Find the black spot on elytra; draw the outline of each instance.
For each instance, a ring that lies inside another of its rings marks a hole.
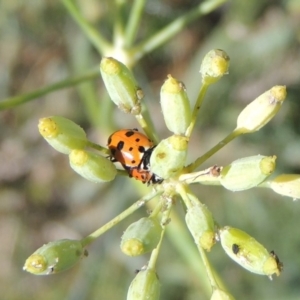
[[[120,141],[117,145],[117,149],[121,151],[122,150],[124,146],[124,142],[122,141]]]
[[[130,137],[136,133],[133,131],[127,131],[125,134],[125,136]]]
[[[144,153],[145,152],[145,148],[143,146],[139,146],[138,149],[138,150],[140,153]]]
[[[132,151],[133,149],[133,147],[131,147],[127,150]]]

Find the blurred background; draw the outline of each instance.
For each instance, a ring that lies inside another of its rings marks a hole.
[[[70,169],[67,157],[51,148],[37,132],[38,118],[57,115],[71,119],[85,129],[90,140],[105,146],[107,138],[115,129],[138,127],[134,117],[120,113],[109,103],[100,75],[94,80],[79,86],[54,92],[22,105],[0,112],[0,284],[1,298],[6,300],[21,299],[125,299],[128,287],[135,274],[148,260],[148,255],[136,258],[126,257],[119,249],[120,237],[127,226],[147,213],[144,207],[104,235],[89,248],[89,257],[70,270],[57,275],[47,276],[34,276],[22,270],[25,259],[44,243],[63,238],[80,238],[92,232],[136,201],[148,189],[140,183],[125,177],[106,184],[98,185],[86,181]],[[146,94],[145,101],[159,137],[164,138],[170,135],[164,124],[159,105],[160,88],[168,74],[184,82],[193,104],[201,84],[199,69],[203,57],[210,49],[219,48],[225,50],[231,59],[229,74],[209,89],[191,140],[188,163],[203,154],[235,128],[237,116],[244,106],[265,91],[278,84],[287,86],[288,97],[279,114],[266,126],[257,133],[243,136],[228,145],[204,164],[203,168],[216,164],[225,165],[238,158],[257,154],[278,156],[276,173],[300,173],[300,2],[296,0],[242,0],[230,2],[214,12],[195,21],[163,46],[144,57],[133,70],[140,85]],[[101,58],[60,1],[32,1],[2,0],[0,4],[0,100],[34,90],[98,67]],[[216,245],[208,255],[213,265],[236,299],[300,299],[300,269],[299,202],[263,189],[232,193],[220,187],[194,185],[192,189],[202,202],[206,203],[219,224],[237,227],[249,233],[269,249],[275,251],[284,265],[283,273],[272,281],[266,277],[250,273],[238,266],[225,255],[220,246]],[[162,286],[161,299],[170,300],[210,299],[203,291],[200,280],[184,261],[170,240],[166,237],[157,267]],[[137,38],[139,42],[197,5],[199,1],[168,0],[162,1],[152,0],[147,2]],[[113,14],[113,1],[82,0],[76,2],[83,16],[110,40],[112,34]],[[92,116],[90,105],[94,101],[101,110],[110,111],[109,118]],[[133,4],[128,0],[127,13]],[[181,211],[180,204],[175,209]]]

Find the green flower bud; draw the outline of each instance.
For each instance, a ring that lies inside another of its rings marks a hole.
[[[86,145],[87,141],[86,134],[82,128],[71,120],[58,116],[52,116],[54,117],[43,118],[39,120],[38,128],[40,133],[51,146],[58,151],[65,154],[69,154],[73,149],[83,149]]]
[[[257,98],[248,105],[243,110],[238,117],[237,122],[237,126],[235,130],[240,130],[244,133],[248,133],[257,131],[265,125],[276,115],[280,108],[286,97],[286,86],[275,86],[264,93]]]
[[[187,225],[193,237],[196,244],[201,246],[204,250],[210,251],[211,247],[216,243],[215,234],[215,224],[211,213],[206,206],[198,202],[193,201],[191,206],[187,210],[185,218]]]
[[[207,53],[203,60],[200,68],[200,72],[202,76],[202,82],[205,84],[212,84],[216,82],[224,75],[228,73],[229,63],[230,59],[228,55],[227,55],[225,51],[218,49],[214,49],[216,50],[212,50]]]
[[[117,170],[114,164],[108,159],[102,156],[89,151],[81,150],[73,150],[69,156],[70,165],[74,171],[83,177],[90,181],[97,183],[112,181],[115,177],[117,173]]]
[[[283,174],[278,176],[269,183],[270,186],[272,190],[279,194],[286,196],[291,197],[295,200],[300,198],[300,175],[298,174]]]
[[[215,289],[213,292],[211,297],[210,300],[234,300],[234,297],[230,294],[229,293],[219,289]]]
[[[123,111],[127,113],[138,114],[141,112],[141,106],[140,101],[143,97],[143,92],[138,86],[136,81],[133,75],[129,69],[122,63],[111,57],[105,57],[101,60],[100,67],[100,71],[105,85],[110,97],[115,104]]]
[[[233,162],[229,165],[223,168],[220,175],[220,181],[221,185],[228,189],[232,191],[239,191],[249,189],[256,186],[266,179],[275,169],[275,164],[276,156],[265,156],[257,155],[255,156],[247,157],[239,159]]]
[[[127,294],[127,300],[158,300],[160,295],[160,283],[158,277],[156,273],[153,269],[148,269],[144,270],[139,271],[139,272],[131,283]]]
[[[283,266],[274,252],[272,250],[270,253],[266,250],[264,246],[259,243],[252,237],[246,233],[238,229],[229,227],[225,227],[220,230],[220,238],[222,246],[226,253],[231,258],[243,267],[249,271],[257,274],[269,276],[271,279],[271,275],[275,274],[279,276],[282,270]]]
[[[185,87],[183,83],[178,81],[170,75],[168,75],[168,78],[162,86],[160,95],[162,111],[166,125],[169,130],[177,135],[184,135],[191,121],[191,112],[190,103],[186,91]]]
[[[131,256],[138,256],[153,250],[157,245],[159,241],[161,236],[162,228],[158,220],[154,218],[149,217],[149,218],[144,217],[129,226],[124,233],[122,237],[121,245],[121,249],[124,254]]]
[[[184,166],[187,154],[188,138],[183,136],[173,135],[161,141],[156,147],[153,151],[150,160],[151,172],[164,179],[167,179],[177,174],[181,171]]]
[[[81,260],[82,256],[87,256],[87,251],[83,247],[80,241],[74,240],[63,239],[46,244],[37,250],[27,259],[23,268],[26,271],[35,275],[44,275],[55,274],[66,270],[72,267]]]

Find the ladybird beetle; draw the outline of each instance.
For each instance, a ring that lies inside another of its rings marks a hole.
[[[147,137],[136,129],[123,129],[113,133],[108,139],[108,147],[111,152],[112,162],[120,162],[125,169],[136,168],[140,168],[145,152],[155,146],[154,145],[153,142]],[[141,168],[146,169],[149,167],[144,165]]]
[[[134,177],[136,179],[149,184],[161,183],[163,179],[154,174],[150,170],[150,159],[152,152],[155,147],[154,143],[146,136],[138,131],[137,129],[123,129],[113,133],[108,139],[108,147],[111,152],[111,159],[113,162],[117,162],[121,163],[124,168],[128,173],[130,177]]]
[[[162,183],[163,179],[150,171],[151,170],[142,170],[137,168],[133,168],[129,170],[128,171],[129,177],[131,177],[136,178],[134,179],[144,182],[142,183],[153,184]]]

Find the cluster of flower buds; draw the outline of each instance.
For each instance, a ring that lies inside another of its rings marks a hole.
[[[58,116],[47,117],[40,120],[38,127],[40,133],[50,145],[58,151],[69,155],[70,165],[79,175],[89,180],[97,183],[111,181],[115,178],[117,171],[115,165],[110,160],[103,156],[86,150],[85,149],[88,143],[84,130],[74,122],[65,118]]]
[[[138,163],[129,170],[137,171],[136,177],[150,174],[162,180],[150,183],[160,183],[164,180],[171,179],[164,187],[173,195],[180,194],[186,206],[185,220],[197,246],[210,251],[218,239],[229,257],[251,272],[271,277],[274,273],[279,276],[283,266],[274,252],[268,252],[266,248],[245,232],[228,226],[218,229],[209,209],[185,188],[183,180],[175,180],[189,174],[183,174],[190,166],[185,167],[189,140],[202,99],[200,93],[193,112],[183,83],[169,75],[161,88],[160,99],[162,113],[166,126],[173,134],[156,145],[151,143],[150,151],[145,151],[144,145],[138,145],[139,153],[146,153],[139,162],[129,156],[131,164]],[[83,128],[67,119],[55,116],[39,120],[39,131],[49,144],[57,150],[69,156],[70,165],[79,174],[92,182],[104,182],[113,180],[118,172],[111,159],[85,149],[90,145]],[[275,169],[276,156],[267,156],[258,155],[239,159],[222,168],[211,168],[202,175],[209,175],[214,180],[209,183],[221,185],[230,191],[241,191],[257,186],[267,186],[280,194],[295,198],[300,198],[300,176],[293,174],[281,175],[270,181],[266,181]],[[141,109],[141,101],[143,94],[130,70],[122,63],[111,57],[101,59],[100,70],[105,85],[111,99],[122,111],[142,118]],[[61,240],[45,245],[32,254],[26,261],[24,269],[34,274],[48,274],[57,273],[73,266],[87,253],[80,241],[70,240]],[[275,86],[251,102],[240,114],[233,134],[242,134],[257,131],[273,118],[280,108],[286,97],[286,90],[284,86]],[[164,230],[157,217],[151,216],[142,218],[128,227],[122,236],[121,249],[126,255],[137,256],[152,251],[157,253]],[[137,274],[130,286],[126,300],[147,299],[159,299],[160,285],[154,266],[145,266]],[[204,90],[228,72],[229,58],[223,50],[212,50],[205,56],[200,69]],[[211,300],[224,299],[233,300],[233,296],[214,285]],[[124,141],[120,140],[115,148],[122,152]],[[203,161],[201,156],[191,169],[196,169]],[[141,164],[144,168],[142,174],[138,168]],[[119,153],[111,158],[118,161]],[[131,131],[126,137],[132,136],[135,131]],[[129,169],[123,161],[123,167]],[[128,147],[131,152],[134,147]],[[132,177],[134,172],[128,172]],[[193,180],[197,181],[198,174]],[[133,138],[134,142],[140,138]]]

